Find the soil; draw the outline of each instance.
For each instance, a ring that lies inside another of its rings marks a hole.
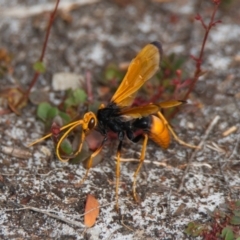
[[[118,143],[105,147],[103,157],[104,161],[93,168],[82,186],[75,187],[85,174],[85,168],[80,164],[69,164],[58,161],[54,154],[54,149],[51,139],[28,148],[27,144],[44,135],[44,124],[36,118],[36,106],[29,102],[19,116],[9,111],[4,115],[5,106],[1,101],[0,133],[1,137],[0,158],[0,239],[7,239],[152,239],[194,239],[183,232],[190,221],[211,226],[212,212],[217,208],[221,208],[240,198],[239,122],[240,116],[240,55],[239,44],[240,34],[239,1],[223,1],[215,17],[222,21],[211,30],[204,54],[203,69],[206,73],[201,77],[188,102],[175,117],[172,124],[179,137],[189,143],[202,146],[198,150],[185,147],[173,140],[169,148],[164,151],[158,146],[149,141],[145,160],[137,181],[137,189],[141,202],[135,203],[132,197],[132,182],[137,163],[129,161],[121,164],[121,185],[119,191],[119,213],[115,209],[115,154]],[[198,12],[207,23],[215,5],[210,1],[181,0],[177,1],[137,0],[72,1],[68,0],[60,3],[74,3],[71,7],[61,6],[53,24],[44,60],[47,68],[46,73],[42,74],[34,88],[44,90],[50,97],[51,101],[55,103],[61,100],[63,93],[53,91],[51,82],[53,74],[60,72],[70,72],[84,75],[87,70],[91,72],[94,89],[94,100],[103,101],[106,97],[100,97],[100,84],[106,66],[110,63],[118,64],[130,61],[143,46],[152,41],[161,41],[166,56],[172,53],[187,59],[184,68],[190,78],[194,75],[194,61],[189,56],[198,54],[201,47],[204,31],[199,21],[193,21]],[[27,89],[34,73],[32,66],[40,56],[49,17],[49,3],[54,7],[55,1],[38,0],[34,1],[22,0],[0,0],[0,48],[6,49],[11,57],[11,71],[1,77],[1,91],[17,84]],[[95,195],[100,204],[100,214],[93,228],[84,228],[84,207],[87,194]],[[125,141],[121,157],[128,159],[138,159],[142,146]],[[226,130],[233,128],[232,132],[224,134]]]

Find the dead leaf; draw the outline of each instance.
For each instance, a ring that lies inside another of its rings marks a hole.
[[[20,89],[16,87],[11,87],[13,88],[6,89],[2,92],[0,93],[0,97],[8,99],[7,100],[7,102],[9,107],[12,111],[18,115],[20,115],[20,110],[24,107],[26,106],[28,100],[26,97],[26,93],[24,92]]]
[[[99,97],[103,97],[107,95],[107,93],[108,95],[111,89],[107,86],[99,86],[97,89],[97,90]]]
[[[7,74],[5,73],[10,73],[12,71],[11,62],[11,58],[7,50],[2,48],[0,48],[0,76]]]
[[[84,222],[85,226],[90,228],[91,227],[94,225],[99,214],[99,204],[97,200],[93,195],[89,194],[88,195],[86,200],[85,211]]]
[[[24,205],[28,203],[29,203],[29,201],[33,198],[31,196],[27,195],[27,196],[21,199],[20,202],[20,203]]]

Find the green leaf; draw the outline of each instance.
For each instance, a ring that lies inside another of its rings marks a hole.
[[[105,72],[105,79],[109,81],[110,80],[115,79],[113,78],[119,77],[119,71],[116,65],[112,64],[108,66]]]
[[[83,162],[89,158],[90,154],[88,150],[82,149],[81,151],[77,156],[70,160],[70,163],[73,164],[80,164],[78,163]]]
[[[58,113],[60,117],[64,120],[64,125],[69,123],[71,120],[70,116],[67,114],[61,111],[58,112],[60,113]]]
[[[231,228],[229,227],[225,227],[222,231],[221,236],[224,237],[224,240],[234,240],[235,239],[234,234]]]
[[[87,107],[89,107],[89,111],[96,112],[97,112],[97,111],[99,108],[101,104],[102,103],[98,101],[94,101],[94,103],[92,103],[92,104]]]
[[[50,104],[46,102],[42,102],[44,103],[39,104],[37,110],[37,114],[38,118],[42,119],[40,120],[46,121],[47,119],[48,111],[52,108]]]
[[[240,217],[240,210],[234,210],[233,213],[234,215]]]
[[[80,89],[75,89],[77,90],[74,90],[73,94],[76,105],[77,105],[86,101],[87,97],[87,95],[84,90]]]
[[[76,105],[73,103],[75,103],[73,98],[69,98],[65,100],[64,103],[65,108],[68,109],[70,107]]]
[[[232,216],[231,220],[230,218],[230,223],[234,225],[240,225],[240,216]]]
[[[189,235],[193,237],[196,237],[201,235],[203,231],[203,227],[199,224],[197,224],[193,222],[189,222],[186,229],[183,231],[188,235]]]
[[[181,68],[185,61],[185,59],[181,58],[177,58],[179,59],[175,59],[174,68],[174,70],[180,69]]]
[[[235,205],[238,207],[240,207],[240,200],[239,200],[235,202]]]
[[[61,144],[61,149],[65,154],[70,155],[73,151],[72,146],[69,140],[66,139],[65,138]]]
[[[65,101],[64,104],[66,109],[68,109],[68,108],[73,106],[77,106],[81,103],[85,102],[87,98],[87,96],[84,90],[80,89],[77,89],[73,91],[69,91],[68,93],[68,97]]]
[[[45,64],[43,62],[39,61],[38,61],[34,63],[33,68],[36,72],[40,73],[44,73],[46,70]]]
[[[54,107],[51,107],[48,111],[47,116],[47,120],[50,120],[51,118],[51,120],[59,114],[59,112],[58,108]]]

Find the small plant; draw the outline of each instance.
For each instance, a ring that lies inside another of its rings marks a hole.
[[[56,0],[56,4],[54,9],[50,15],[49,21],[46,34],[41,53],[41,55],[38,60],[34,63],[33,68],[35,72],[30,84],[27,90],[26,90],[21,87],[12,87],[4,91],[1,95],[2,96],[6,99],[7,99],[8,105],[11,110],[17,114],[20,114],[21,109],[26,106],[28,101],[30,92],[37,81],[38,78],[40,74],[44,73],[46,70],[43,60],[44,60],[44,58],[51,29],[53,24],[54,18],[55,18],[60,0]],[[9,63],[9,58],[6,58],[6,53],[4,59],[5,63],[2,68],[1,64],[0,67],[0,74],[7,66],[5,65]]]
[[[62,105],[63,110],[59,110],[62,108],[53,106],[46,102],[39,104],[37,110],[37,117],[43,121],[47,130],[51,129],[52,137],[53,141],[55,145],[58,143],[59,139],[60,128],[65,125],[71,122],[74,118],[79,117],[78,110],[79,106],[85,102],[87,98],[86,92],[80,89],[72,90],[67,91],[67,96]],[[61,152],[66,155],[70,155],[74,150],[76,143],[77,139],[76,141],[77,135],[71,143],[69,139],[64,140],[61,145]]]
[[[239,201],[233,202],[228,202],[227,204],[227,208],[224,210],[217,209],[212,213],[212,217],[211,221],[203,224],[195,222],[192,222],[188,223],[187,227],[184,232],[188,235],[194,237],[202,236],[204,240],[218,240],[222,239],[227,240],[240,240],[240,199]]]
[[[144,90],[148,95],[152,96],[149,101],[143,100],[146,98],[138,97],[134,102],[135,105],[140,105],[144,103],[152,102],[156,102],[160,98],[166,100],[173,99],[182,100],[186,101],[193,90],[200,76],[201,76],[206,72],[202,70],[202,64],[204,60],[204,52],[207,40],[210,32],[213,27],[217,24],[221,22],[220,20],[215,20],[215,16],[221,2],[221,0],[211,0],[214,4],[214,8],[212,14],[208,23],[198,13],[195,17],[195,20],[200,22],[205,31],[201,47],[198,56],[191,55],[191,57],[195,63],[195,71],[192,77],[187,76],[183,69],[183,65],[186,59],[177,56],[172,54],[164,58],[162,64],[162,71],[158,75],[158,81],[156,86],[154,80],[147,84]],[[177,113],[179,109],[175,108],[176,109],[169,109],[163,113],[169,120]],[[159,80],[161,82],[159,85]]]

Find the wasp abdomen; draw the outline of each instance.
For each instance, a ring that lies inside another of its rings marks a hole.
[[[152,139],[152,140],[163,148],[165,149],[168,148],[170,141],[170,136],[169,131],[167,127],[161,119],[156,116],[152,115],[149,116],[137,119],[133,122],[133,127],[136,129],[140,129],[147,133],[150,139]]]
[[[163,148],[166,149],[169,147],[170,141],[170,135],[169,131],[167,127],[161,119],[153,115],[151,115],[150,117],[149,115],[150,121],[149,127],[148,130],[148,134],[149,136],[152,140]]]

